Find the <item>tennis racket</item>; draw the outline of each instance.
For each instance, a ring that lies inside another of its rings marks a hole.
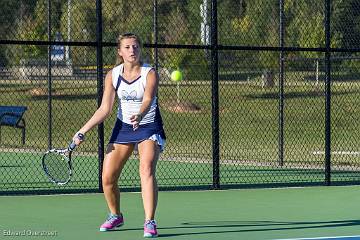
[[[73,140],[66,149],[52,149],[48,151],[43,155],[42,160],[42,166],[45,173],[50,181],[58,185],[66,185],[70,180],[72,175],[71,152],[76,148],[76,144]],[[81,140],[84,140],[84,135],[80,133],[76,136]]]

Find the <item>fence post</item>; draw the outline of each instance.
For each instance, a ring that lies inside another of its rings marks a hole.
[[[219,100],[218,77],[218,39],[217,26],[218,22],[217,21],[217,0],[212,0],[211,5],[211,57],[212,91],[212,143],[213,165],[213,189],[220,189],[220,165],[219,148],[220,144],[219,139]]]
[[[157,45],[158,41],[158,14],[157,16],[158,9],[157,11],[158,6],[158,2],[157,0],[153,0],[153,26],[154,42],[155,46],[154,51],[154,63],[156,72],[158,73],[158,49]]]
[[[48,22],[48,29],[47,27],[48,35],[48,43],[49,41],[48,50],[47,68],[48,74],[47,76],[48,80],[48,149],[52,149],[52,93],[52,86],[51,67],[52,69],[51,62],[51,49],[52,45],[50,44],[51,40],[51,30],[52,32],[51,23],[51,0],[48,0],[48,14],[47,18]]]
[[[326,49],[325,56],[325,184],[330,186],[331,182],[331,64],[330,59],[331,55],[330,50],[331,52],[330,45],[330,15],[331,11],[330,7],[330,0],[325,0],[325,45]]]
[[[280,8],[280,16],[279,37],[280,41],[279,44],[281,49],[279,59],[280,68],[279,75],[279,130],[278,141],[279,147],[278,151],[279,163],[280,166],[283,166],[284,162],[284,53],[283,48],[285,43],[284,42],[284,2],[283,0],[279,0]]]
[[[103,92],[103,61],[102,40],[103,42],[102,33],[103,30],[102,25],[102,0],[96,0],[96,15],[97,21],[96,34],[97,48],[96,52],[97,56],[96,58],[97,66],[97,96],[98,96],[97,100],[98,108],[101,104]],[[99,170],[98,176],[99,186],[99,192],[103,192],[102,183],[102,167],[104,156],[104,124],[102,123],[98,125],[98,148]]]

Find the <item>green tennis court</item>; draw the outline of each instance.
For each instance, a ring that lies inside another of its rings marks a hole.
[[[355,236],[360,235],[360,220],[358,206],[360,199],[360,186],[347,186],[345,187],[319,187],[297,188],[228,190],[224,191],[161,192],[160,191],[157,219],[161,239],[259,239],[286,239],[315,238],[343,236]],[[106,216],[107,210],[102,194],[23,196],[0,196],[1,228],[1,239],[19,239],[23,236],[34,239],[88,239],[143,239],[142,235],[143,213],[140,193],[122,193],[122,208],[125,218],[125,225],[117,231],[101,233],[97,229]]]

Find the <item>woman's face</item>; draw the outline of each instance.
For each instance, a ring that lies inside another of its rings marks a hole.
[[[118,53],[122,58],[123,56],[124,62],[136,63],[139,62],[140,58],[140,47],[137,40],[134,38],[124,38],[126,39],[122,39],[120,43],[120,48],[118,49]]]

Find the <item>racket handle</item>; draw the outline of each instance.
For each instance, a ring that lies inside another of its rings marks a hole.
[[[76,145],[74,141],[72,142],[71,143],[68,147],[69,152],[70,151],[73,151],[76,147]]]
[[[70,151],[73,151],[76,147],[77,146],[73,140],[68,147],[69,152]],[[83,141],[85,137],[84,134],[80,133],[77,134],[77,138],[78,138],[82,141]]]

